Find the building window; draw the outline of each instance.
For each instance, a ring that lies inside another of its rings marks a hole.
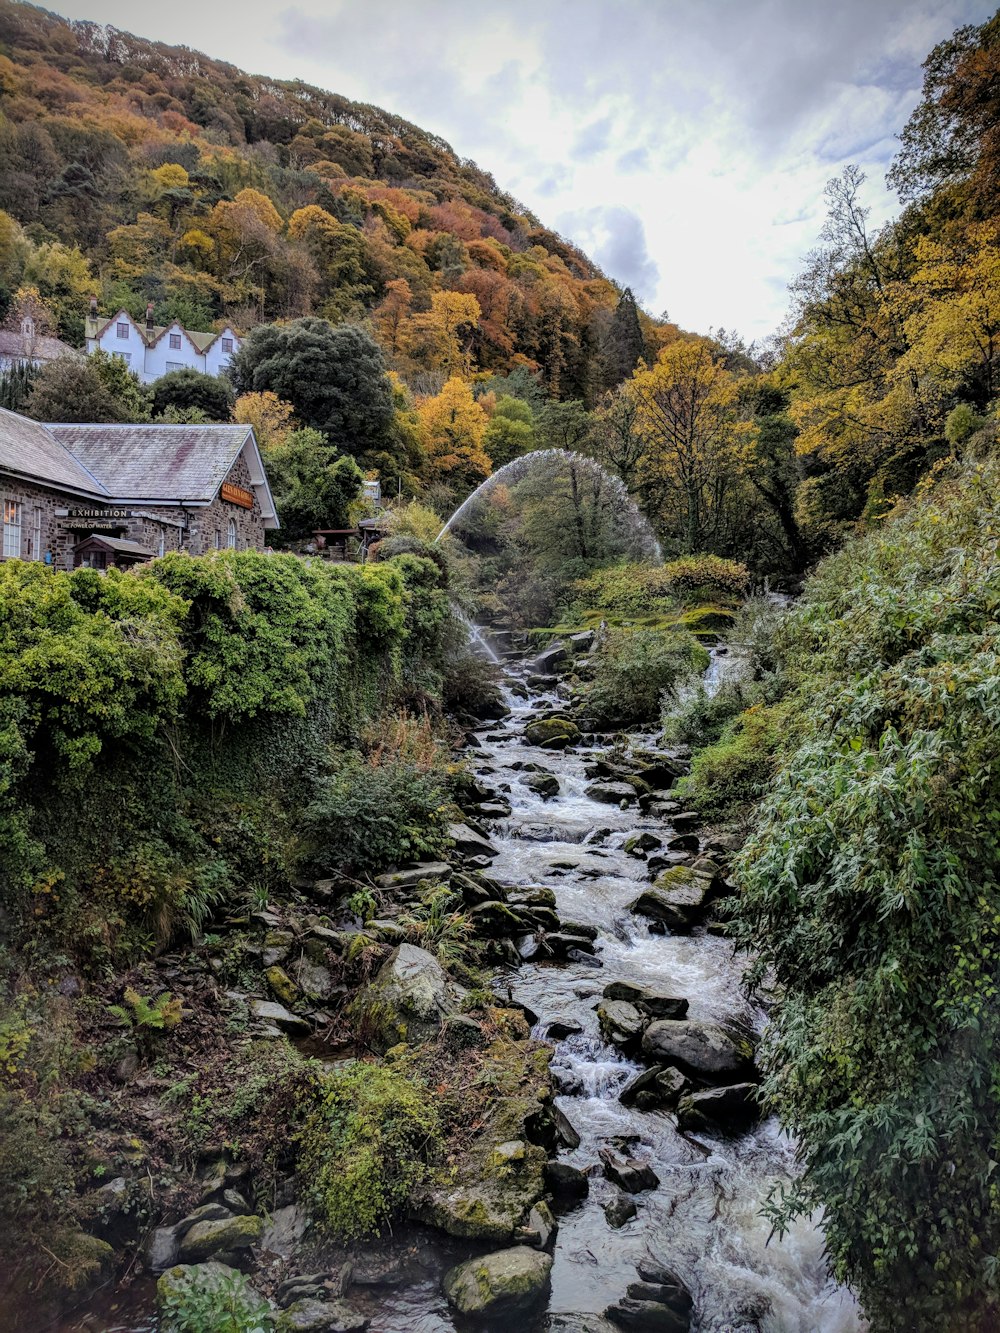
[[[222,535],[221,530],[217,529],[214,535],[214,544],[216,549],[221,549],[222,545]]]
[[[38,561],[43,559],[42,536],[42,530],[43,512],[41,506],[35,506],[33,512],[32,536],[30,553],[33,560]]]
[[[231,354],[233,351],[233,338],[222,338],[222,352],[225,354]]]
[[[230,519],[228,523],[227,538],[227,544],[230,549],[236,549],[236,525],[235,520]]]
[[[184,368],[184,364],[182,362],[170,361],[166,361],[166,369],[168,373],[180,370]]]
[[[21,526],[22,506],[20,502],[8,499],[3,501],[3,558],[19,558],[21,554]]]
[[[181,346],[181,334],[170,333],[169,338],[169,346],[171,350],[180,350]]]
[[[160,532],[158,553],[161,558],[165,555],[165,531],[161,528]]]
[[[131,353],[117,353],[118,356],[124,361],[126,365],[130,365],[131,361]]]
[[[118,339],[127,340],[129,337],[129,325],[125,322],[118,322],[116,330]]]

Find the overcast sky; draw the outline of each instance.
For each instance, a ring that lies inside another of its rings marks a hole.
[[[696,331],[725,327],[752,339],[774,331],[787,310],[787,287],[823,225],[823,184],[848,162],[860,163],[868,175],[868,198],[875,220],[889,218],[897,207],[883,184],[897,134],[919,96],[922,60],[932,46],[963,23],[982,22],[995,8],[984,0],[506,0],[488,5],[466,0],[304,0],[285,8],[258,0],[179,0],[148,6],[125,0],[46,0],[66,16],[109,22],[143,36],[191,46],[256,73],[295,77],[389,109],[446,138],[460,155],[472,158],[552,227],[578,243],[615,279],[631,286],[646,308]]]

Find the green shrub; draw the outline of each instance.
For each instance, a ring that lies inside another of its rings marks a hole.
[[[782,707],[768,708],[756,704],[728,722],[716,742],[699,750],[694,756],[689,775],[684,779],[680,789],[702,814],[710,819],[725,819],[738,814],[744,806],[760,799],[773,777],[787,722],[787,709]]]
[[[203,1269],[196,1269],[179,1282],[170,1275],[160,1283],[158,1303],[162,1333],[269,1333],[275,1326],[270,1305],[251,1287],[247,1278],[239,1272],[218,1276]]]
[[[390,757],[375,763],[354,751],[341,754],[337,773],[319,783],[317,794],[303,814],[302,828],[307,847],[306,859],[310,868],[323,875],[348,867],[376,872],[396,863],[435,856],[444,851],[443,805],[446,791],[437,773],[423,771],[411,762]]]
[[[709,660],[708,654],[690,634],[649,630],[606,629],[600,638],[593,656],[594,676],[585,700],[586,715],[598,726],[641,724],[655,721],[660,717],[662,697],[682,680],[706,668]]]
[[[320,1090],[320,1100],[301,1132],[301,1176],[307,1197],[327,1227],[340,1238],[349,1239],[376,1235],[405,1205],[415,1188],[425,1179],[429,1165],[442,1149],[442,1131],[434,1101],[425,1084],[390,1065],[359,1063],[327,1076]]]
[[[700,603],[721,603],[723,608],[738,604],[749,592],[749,573],[743,565],[714,556],[691,556],[660,566],[640,564],[620,564],[598,570],[573,584],[570,618],[599,614],[613,618],[631,618],[676,612],[679,608]]]

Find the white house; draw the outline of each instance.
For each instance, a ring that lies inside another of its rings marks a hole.
[[[172,371],[190,368],[215,377],[223,373],[240,345],[240,340],[228,324],[217,334],[186,330],[176,321],[166,326],[155,326],[152,321],[152,305],[148,305],[145,325],[141,325],[122,309],[105,321],[97,314],[97,300],[93,298],[85,328],[87,353],[91,354],[99,348],[110,354],[122,357],[143,383],[150,383]]]

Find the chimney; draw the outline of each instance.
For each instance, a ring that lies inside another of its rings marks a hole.
[[[91,317],[96,318],[98,314],[98,299],[96,295],[91,295],[90,300],[90,313]]]
[[[146,325],[147,333],[151,333],[154,326],[153,321],[153,311],[154,307],[152,302],[148,302],[146,310]]]

